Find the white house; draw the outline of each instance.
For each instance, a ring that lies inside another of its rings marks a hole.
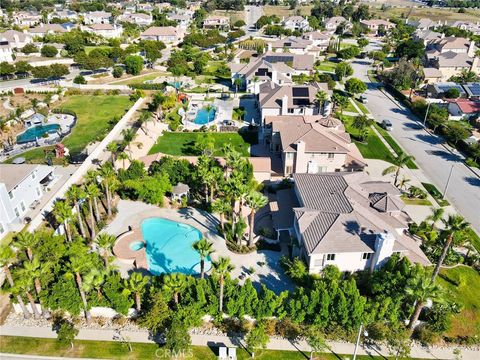
[[[148,26],[152,24],[153,20],[153,18],[151,14],[139,13],[127,13],[120,15],[117,20],[120,22],[126,22],[136,24],[140,26]]]
[[[302,31],[310,31],[311,29],[308,20],[301,16],[292,16],[283,20],[282,23],[283,27],[288,30],[295,31],[295,30]]]
[[[17,11],[19,12],[14,12],[12,16],[13,18],[13,23],[16,25],[23,27],[29,27],[34,26],[38,24],[42,21],[42,15],[35,11]]]
[[[385,20],[379,19],[372,19],[370,20],[361,20],[360,23],[363,27],[365,27],[368,31],[374,35],[378,35],[378,31],[382,28],[386,31],[388,31],[392,29],[396,26],[395,24]]]
[[[28,34],[21,32],[13,30],[8,30],[0,34],[0,62],[13,62],[13,53],[15,49],[20,49],[24,47],[28,43],[32,42],[32,37]]]
[[[63,19],[67,19],[70,21],[74,22],[78,20],[78,16],[77,12],[70,10],[57,10],[53,12],[48,14],[47,18],[49,19],[47,20],[51,20],[55,18]]]
[[[100,11],[92,11],[94,12],[89,12],[84,15],[84,24],[88,25],[91,24],[106,24],[110,23],[110,19],[112,18],[112,14],[110,12]]]
[[[408,257],[411,261],[425,265],[431,264],[415,240],[405,234],[410,218],[403,211],[404,204],[400,197],[400,192],[391,183],[371,180],[365,172],[338,172],[319,174],[293,174],[294,189],[281,190],[277,195],[278,203],[277,210],[272,213],[274,227],[279,231],[287,231],[298,240],[299,246],[298,255],[305,260],[310,273],[319,273],[328,265],[335,265],[342,271],[374,270],[382,266],[395,253]]]
[[[228,17],[220,16],[215,16],[211,15],[206,18],[203,22],[203,27],[209,29],[215,28],[218,29],[227,29],[229,26],[230,21]]]
[[[346,24],[345,25],[346,28],[350,28],[352,26],[350,22],[345,18],[342,16],[336,16],[329,18],[324,21],[324,26],[327,31],[332,32],[334,32],[338,29],[336,28],[342,24]]]
[[[19,165],[7,164],[0,164],[0,238],[10,231],[17,231],[23,228],[25,214],[27,213],[32,205],[41,198],[51,182],[54,178],[54,167],[43,165],[23,164]]]
[[[150,40],[161,41],[167,44],[175,44],[181,42],[183,38],[183,31],[178,27],[169,26],[165,27],[151,27],[146,30],[140,34],[140,40]]]
[[[120,25],[113,25],[108,23],[102,24],[104,23],[96,23],[89,26],[83,27],[81,28],[85,31],[87,31],[103,37],[106,38],[116,38],[121,37],[123,29]]]

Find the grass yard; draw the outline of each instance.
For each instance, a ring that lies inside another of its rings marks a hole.
[[[454,338],[473,337],[480,338],[480,297],[478,292],[480,288],[480,274],[475,270],[466,266],[460,266],[452,269],[442,269],[438,281],[447,292],[449,298],[462,305],[462,309],[460,313],[452,316],[452,328],[447,332],[447,336]]]
[[[390,135],[387,131],[377,124],[374,124],[375,127],[383,137],[385,140],[392,148],[397,154],[404,152],[403,150]],[[410,169],[418,169],[418,168],[414,161],[410,159],[407,163],[407,167]]]
[[[424,199],[408,198],[407,196],[403,195],[402,194],[401,198],[403,202],[407,205],[413,205],[428,206],[432,206],[432,204],[428,199]]]
[[[239,133],[214,133],[192,132],[188,133],[178,132],[166,132],[161,136],[150,150],[148,154],[162,153],[177,156],[189,156],[196,155],[195,146],[197,139],[210,135],[214,145],[214,156],[223,156],[222,151],[223,145],[228,143],[233,145],[236,150],[240,152],[244,156],[249,156],[249,150],[250,144],[245,141]]]
[[[424,18],[428,18],[434,21],[442,20],[452,21],[460,20],[463,21],[470,21],[477,22],[480,16],[480,10],[476,9],[465,9],[466,13],[460,13],[456,10],[445,8],[417,7],[390,7],[386,9],[382,9],[379,7],[369,7],[376,17],[377,16],[386,19],[398,18],[408,14],[408,18],[415,19]]]
[[[174,359],[167,350],[155,344],[131,343],[132,349],[130,353],[126,344],[122,344],[118,342],[74,340],[74,347],[72,350],[69,345],[63,345],[54,339],[47,339],[22,337],[0,336],[0,347],[4,353],[27,354],[41,356],[55,356],[75,358],[120,359],[136,360],[134,359],[152,359],[156,358],[169,359]],[[257,350],[255,353],[255,359],[266,360],[270,359],[283,360],[301,360],[308,359],[310,354],[298,351],[289,351]],[[217,359],[216,349],[207,347],[194,346],[186,350],[183,356],[176,357],[175,359],[181,358],[195,360],[212,359]],[[335,360],[348,358],[352,355],[345,355],[326,353],[317,355],[316,354],[315,359],[327,360]],[[237,359],[242,360],[251,359],[250,355],[244,348],[237,348]],[[384,357],[364,355],[358,355],[357,359],[361,360],[378,359],[388,359]]]
[[[439,190],[432,184],[428,183],[422,183],[422,185],[441,207],[449,206],[449,202],[445,199],[443,197]]]
[[[343,110],[347,112],[357,113],[358,115],[358,112],[356,108],[354,106],[351,101],[348,101],[347,105]]]
[[[170,73],[162,72],[151,72],[146,74],[135,77],[131,77],[120,81],[116,80],[115,80],[110,83],[117,85],[123,85],[140,84],[145,82],[146,81],[153,80],[160,76],[168,76],[169,74]]]
[[[369,111],[364,104],[359,101],[355,99],[354,100],[356,104],[365,115],[369,114],[370,113]]]
[[[319,71],[326,72],[334,73],[337,65],[337,63],[328,60],[324,60],[326,61],[322,61],[318,66],[315,66],[315,69]]]
[[[470,239],[470,242],[475,249],[479,252],[480,252],[480,237],[473,229],[469,227],[467,231],[466,230],[467,235]]]
[[[85,49],[85,53],[88,55],[92,50],[97,49],[111,49],[111,47],[109,46],[86,46]]]
[[[310,16],[313,5],[297,5],[294,9],[290,9],[290,6],[279,6],[267,5],[263,7],[263,14],[267,16],[276,15],[282,20],[282,17],[286,17],[295,15]],[[299,14],[296,13],[299,12]]]

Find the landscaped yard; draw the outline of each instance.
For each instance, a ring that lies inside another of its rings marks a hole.
[[[325,60],[327,61],[323,61],[317,66],[315,66],[315,69],[320,71],[327,72],[331,72],[331,73],[335,72],[335,69],[337,65],[337,63],[331,61]]]
[[[116,80],[112,81],[113,84],[118,85],[123,85],[140,84],[145,82],[146,81],[153,80],[160,76],[167,76],[171,74],[169,73],[158,71],[154,71],[156,72],[151,72],[135,77],[131,77],[120,81]]]
[[[428,206],[432,206],[431,202],[427,199],[409,198],[407,196],[403,195],[402,194],[401,198],[403,202],[407,205],[415,205]]]
[[[385,140],[397,154],[404,152],[403,150],[389,134],[388,132],[377,124],[374,124],[375,127],[383,137]],[[418,168],[414,161],[410,160],[407,163],[407,167],[410,169],[418,169]]]
[[[438,280],[441,285],[446,289],[448,298],[455,301],[460,304],[463,308],[460,313],[452,316],[452,328],[447,332],[447,336],[456,338],[465,337],[480,337],[480,298],[479,294],[480,284],[480,274],[475,270],[469,267],[463,266],[450,269],[442,269]]]
[[[232,144],[236,150],[240,152],[244,156],[249,156],[249,149],[250,145],[244,140],[240,134],[236,133],[208,133],[198,132],[194,133],[172,132],[166,132],[161,136],[160,136],[154,146],[150,150],[148,154],[161,153],[178,156],[184,156],[197,155],[195,148],[195,144],[199,138],[210,136],[214,145],[214,155],[219,156],[223,155],[222,150],[224,144]]]

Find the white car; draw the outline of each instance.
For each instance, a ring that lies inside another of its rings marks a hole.
[[[393,125],[391,121],[389,120],[383,120],[381,124],[381,127],[388,131],[391,131],[393,129]]]

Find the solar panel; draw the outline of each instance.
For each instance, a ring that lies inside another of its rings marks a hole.
[[[473,96],[480,96],[480,83],[470,83],[465,85],[465,86],[470,92],[472,97]]]
[[[295,98],[292,100],[293,104],[293,105],[300,106],[306,106],[310,104],[310,102],[308,98]]]
[[[292,90],[293,97],[308,97],[309,95],[309,89],[306,87],[294,87]]]

